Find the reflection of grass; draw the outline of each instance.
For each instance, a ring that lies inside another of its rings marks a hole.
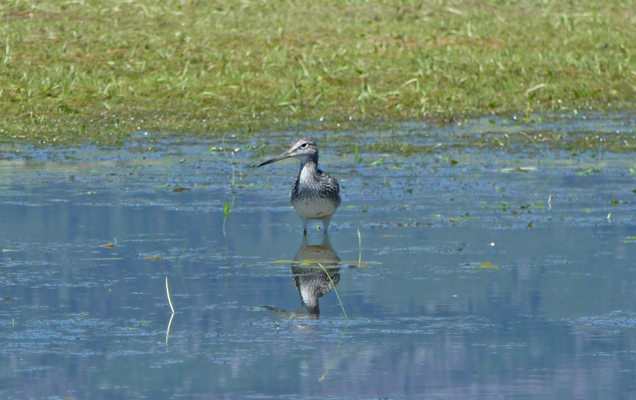
[[[320,263],[317,264],[322,268],[329,280],[336,295],[344,315],[345,319],[345,328],[343,331],[342,336],[335,353],[330,364],[327,369],[323,375],[318,381],[322,381],[327,375],[331,369],[334,363],[339,350],[342,344],[348,325],[349,321],[345,310],[336,288],[336,286],[326,268]]]
[[[326,268],[320,263],[318,263],[318,264],[323,271],[324,271],[330,282],[336,295],[344,315],[346,321],[348,322],[348,318],[345,310],[336,288],[336,286]]]
[[[359,229],[357,229],[358,236],[359,242],[359,255],[358,264],[359,266],[362,265],[362,248],[361,243],[362,239],[361,238],[361,234]]]
[[[327,118],[321,125],[338,129],[335,124],[350,120],[385,121],[427,118],[456,119],[475,114],[515,112],[522,116],[546,110],[630,107],[636,96],[636,76],[633,58],[636,51],[633,5],[619,0],[589,2],[581,0],[507,1],[406,2],[394,0],[372,2],[327,0],[318,3],[294,0],[260,2],[155,0],[70,2],[51,0],[6,0],[1,8],[0,53],[4,73],[0,75],[0,137],[55,142],[78,138],[94,138],[107,141],[120,139],[139,128],[175,132],[218,132],[241,127],[246,131]]]
[[[166,345],[168,345],[169,336],[170,332],[171,325],[175,314],[175,312],[171,299],[169,288],[168,276],[166,276],[166,289],[168,301],[172,312],[166,332]]]
[[[232,198],[231,203],[228,199],[223,207],[224,217],[223,225],[222,228],[223,234],[227,239],[226,228],[226,223],[230,218],[230,209],[233,207],[235,198],[235,168],[234,163],[230,157],[229,157],[226,149],[225,138],[225,133],[223,136],[223,152],[226,159],[231,167],[231,181],[230,185],[232,194]],[[232,152],[232,156],[234,156],[234,152]]]

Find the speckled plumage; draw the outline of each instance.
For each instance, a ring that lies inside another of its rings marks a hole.
[[[321,219],[327,216],[333,215],[340,204],[339,185],[335,179],[317,168],[317,162],[307,162],[301,169],[293,185],[290,196],[292,204],[298,213],[305,219]]]
[[[320,314],[319,299],[334,289],[334,286],[338,284],[340,279],[340,259],[332,247],[326,231],[323,236],[323,242],[319,245],[308,245],[307,236],[303,235],[302,243],[291,264],[291,272],[294,284],[300,295],[301,301],[301,307],[298,311],[289,312],[271,307],[264,307],[287,318],[300,319],[318,319]]]
[[[290,198],[293,206],[303,221],[304,232],[306,233],[308,219],[320,219],[323,223],[324,230],[327,231],[331,218],[336,211],[341,202],[338,182],[332,177],[318,169],[318,148],[313,138],[306,136],[295,139],[288,151],[273,159],[261,163],[258,167],[291,157],[299,159],[301,163],[299,174],[292,187]]]
[[[320,312],[319,307],[319,298],[332,290],[338,284],[340,279],[339,266],[340,259],[333,249],[326,232],[323,237],[323,242],[319,245],[309,246],[305,235],[303,241],[299,250],[293,259],[291,270],[294,283],[301,297],[302,306],[306,308],[309,313],[318,317]],[[319,266],[321,265],[326,269],[324,270]]]
[[[308,312],[317,316],[319,315],[319,298],[329,292],[339,283],[340,277],[339,269],[335,268],[331,268],[327,269],[329,276],[324,271],[314,268],[298,266],[292,266],[291,270],[295,286],[299,293],[301,298],[302,307],[306,307]]]

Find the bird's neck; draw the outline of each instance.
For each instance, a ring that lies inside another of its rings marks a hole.
[[[317,173],[318,169],[318,154],[312,155],[300,159],[301,162],[300,167],[300,175],[309,174],[313,175]]]

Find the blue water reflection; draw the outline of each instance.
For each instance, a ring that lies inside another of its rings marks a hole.
[[[325,166],[342,181],[345,199],[327,236],[312,230],[305,240],[297,216],[288,203],[288,185],[297,166],[282,166],[280,175],[269,176],[237,158],[242,187],[229,187],[231,170],[221,158],[208,155],[205,147],[193,145],[177,154],[144,158],[131,153],[117,161],[4,163],[0,180],[0,298],[0,398],[240,398],[244,397],[309,398],[636,398],[636,291],[636,247],[632,182],[621,157],[606,160],[601,173],[579,174],[587,166],[543,167],[528,160],[519,162],[537,168],[526,171],[492,162],[493,155],[478,155],[464,166],[439,163],[436,154],[386,161],[381,169],[342,158],[326,149]],[[168,276],[175,313],[166,345],[166,329],[171,316],[164,285]],[[224,202],[233,202],[230,219],[224,222]],[[336,291],[348,315],[345,319]]]

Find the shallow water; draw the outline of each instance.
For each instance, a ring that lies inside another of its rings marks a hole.
[[[265,141],[278,144],[264,147],[267,156],[276,153],[290,141],[291,133],[268,133],[248,143],[229,137],[227,142],[181,141],[158,135],[141,135],[122,149],[0,146],[0,331],[0,398],[304,398],[424,398],[447,399],[536,398],[636,398],[636,198],[632,154],[564,152],[534,145],[500,150],[469,150],[453,144],[459,137],[502,126],[476,121],[472,126],[449,129],[407,127],[387,139],[441,144],[433,152],[406,156],[363,151],[374,134],[350,133],[346,140],[360,142],[362,160],[357,162],[320,133],[315,133],[322,150],[321,167],[339,179],[344,201],[333,220],[327,240],[312,227],[304,244],[299,219],[289,204],[288,192],[299,165],[291,161],[256,169],[255,164],[264,158],[257,148]],[[633,118],[575,121],[580,130],[634,129]],[[165,285],[168,276],[175,314],[166,336],[171,315]],[[231,202],[230,219],[224,222],[223,205]],[[223,146],[240,152],[208,151]]]

